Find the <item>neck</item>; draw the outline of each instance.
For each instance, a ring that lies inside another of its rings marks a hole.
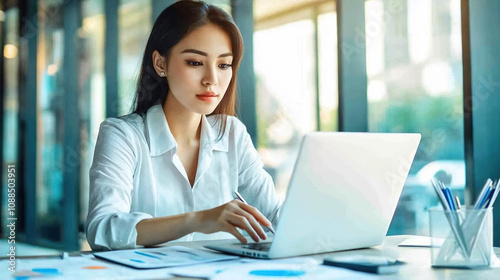
[[[173,95],[169,94],[163,106],[163,110],[167,120],[170,130],[178,145],[184,146],[198,143],[200,138],[201,128],[201,114],[194,113],[186,109],[173,98],[168,98]]]

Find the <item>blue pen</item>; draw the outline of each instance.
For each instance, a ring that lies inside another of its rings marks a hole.
[[[454,204],[452,196],[451,191],[440,182],[441,190],[443,193],[449,206],[449,209],[452,210],[456,210],[455,204]]]
[[[441,188],[438,182],[432,179],[431,180],[432,186],[433,186],[436,193],[441,203],[444,210],[450,210],[444,194],[441,190]]]
[[[493,193],[491,198],[487,206],[488,207],[493,207],[493,203],[494,204],[500,190],[500,179],[497,179]]]
[[[480,202],[481,202],[484,195],[486,191],[492,183],[492,180],[489,178],[488,178],[485,183],[475,203],[473,208],[477,210],[478,209],[480,209]]]
[[[482,208],[486,209],[492,207],[495,201],[498,194],[498,182],[496,179],[495,181],[491,187],[490,188],[490,192],[484,204],[484,207]]]
[[[449,188],[445,188],[444,191],[445,191],[448,202],[450,205],[450,209],[453,210],[457,210],[455,204],[453,200],[452,194]]]
[[[462,229],[460,226],[460,222],[458,217],[456,211],[450,211],[451,210],[456,210],[455,205],[451,196],[451,191],[447,188],[444,185],[441,181],[437,180],[431,180],[432,184],[435,188],[436,192],[441,199],[445,212],[444,213],[450,224],[451,228],[462,251],[463,255],[468,259],[469,251],[467,247]]]
[[[484,209],[486,209],[490,206],[489,205],[493,198],[493,196],[495,192],[495,188],[492,188],[483,206]]]
[[[481,199],[477,209],[482,209],[488,200],[489,197],[491,192],[491,187],[488,187],[485,192],[482,198]]]

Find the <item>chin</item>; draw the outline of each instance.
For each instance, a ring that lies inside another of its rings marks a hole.
[[[210,108],[204,107],[206,108],[197,108],[197,110],[195,110],[195,112],[201,114],[205,115],[209,115],[209,114],[213,113],[216,107]]]

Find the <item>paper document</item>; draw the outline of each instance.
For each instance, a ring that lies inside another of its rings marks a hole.
[[[140,270],[96,259],[91,255],[83,256],[72,256],[66,259],[52,258],[16,259],[16,272],[11,274],[12,279],[39,279],[62,280],[102,279],[118,279],[122,280],[133,279],[165,279],[173,276],[167,273],[169,268],[149,270]],[[8,272],[7,268],[3,264],[8,262],[1,262],[0,270]],[[0,276],[1,279],[10,279],[8,273],[4,273],[5,276]]]
[[[136,268],[156,268],[190,265],[211,262],[237,259],[240,257],[226,255],[188,247],[180,246],[172,246],[170,247],[151,248],[139,249],[121,250],[102,252],[93,253],[94,256],[128,266]]]
[[[209,279],[216,280],[222,280],[245,279],[249,280],[254,279],[309,279],[320,280],[341,279],[350,280],[379,279],[378,276],[363,272],[352,271],[347,269],[314,264],[297,264],[275,263],[272,260],[267,263],[253,263],[242,266],[235,266],[229,269],[222,271]]]
[[[176,276],[196,278],[212,279],[214,277],[218,274],[230,269],[244,267],[250,264],[255,265],[261,264],[265,265],[270,263],[275,264],[279,264],[298,265],[315,267],[320,265],[322,262],[311,257],[297,257],[295,258],[290,258],[270,260],[264,260],[247,258],[243,258],[236,260],[226,261],[221,264],[219,263],[211,263],[199,265],[192,267],[182,267],[172,268],[168,270],[168,273]]]

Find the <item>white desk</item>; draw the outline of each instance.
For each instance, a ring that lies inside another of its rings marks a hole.
[[[407,265],[402,266],[398,274],[386,275],[375,275],[376,279],[480,279],[500,279],[500,268],[494,268],[483,270],[441,269],[432,269],[431,264],[430,248],[404,247],[399,247],[396,245],[412,236],[388,236],[382,245],[373,248],[322,254],[311,256],[321,261],[325,256],[331,256],[359,254],[379,254],[382,252],[387,255],[393,256],[397,255],[399,260],[407,262]],[[161,272],[164,269],[158,270],[137,270],[103,261],[98,260],[99,264],[106,266],[115,273],[116,279],[120,279],[125,275],[135,278],[136,277],[131,275],[141,275],[136,279],[166,279]],[[195,242],[172,243],[169,245],[179,245],[197,248],[207,244],[212,244],[224,241],[199,241]],[[87,279],[93,279],[100,274],[98,270],[89,270],[84,272]],[[70,267],[72,256],[68,259],[64,260],[53,260],[60,264],[66,262]],[[6,261],[2,261],[4,264],[1,265],[2,271],[0,278],[5,279],[3,275],[8,276],[3,272],[7,271],[4,267]],[[30,261],[42,261],[48,259],[43,257],[38,257]],[[495,248],[496,255],[500,257],[500,248]],[[89,259],[90,259],[90,252],[81,252]],[[169,279],[190,279],[178,277]],[[23,265],[19,265],[18,269],[23,269]],[[46,279],[44,278],[31,278],[34,279]],[[224,262],[219,264],[223,266]]]

